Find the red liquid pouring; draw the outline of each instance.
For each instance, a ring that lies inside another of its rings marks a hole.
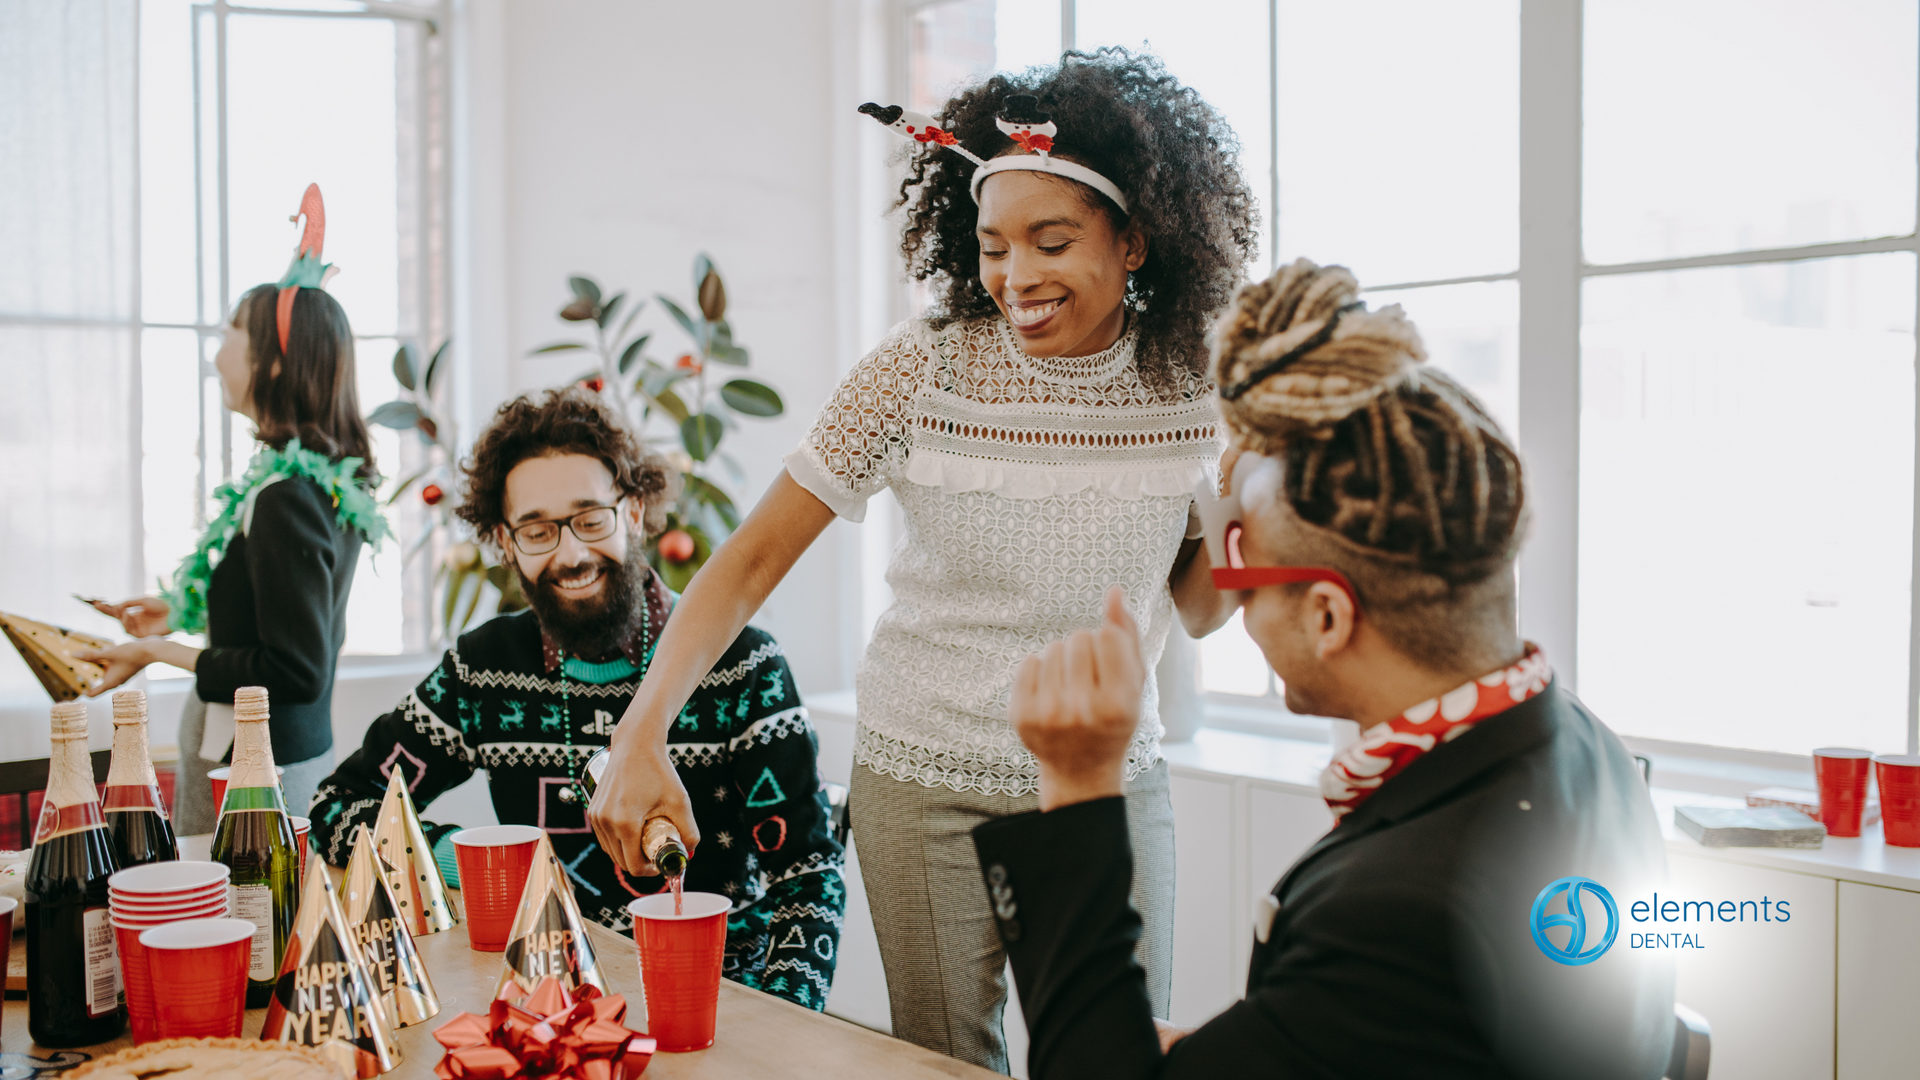
[[[668,881],[674,900],[674,913],[676,917],[682,915],[683,897],[683,887],[684,875],[676,874],[669,877]]]

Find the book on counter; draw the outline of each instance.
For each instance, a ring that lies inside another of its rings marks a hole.
[[[1826,836],[1825,828],[1820,822],[1797,810],[1785,807],[1747,807],[1737,808],[1690,806],[1675,807],[1675,824],[1680,830],[1706,847],[1821,848]]]

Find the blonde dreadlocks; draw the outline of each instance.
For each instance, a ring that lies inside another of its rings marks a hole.
[[[1460,622],[1475,609],[1502,608],[1511,633],[1512,564],[1525,528],[1525,503],[1520,460],[1510,441],[1470,393],[1430,366],[1417,331],[1397,305],[1369,313],[1350,272],[1301,259],[1242,291],[1216,326],[1214,373],[1226,422],[1244,446],[1284,464],[1283,502],[1292,520],[1289,547],[1343,571],[1353,580],[1363,607],[1395,644],[1417,658],[1443,667],[1471,652],[1472,631]]]

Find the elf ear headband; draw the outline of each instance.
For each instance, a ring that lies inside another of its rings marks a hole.
[[[1105,195],[1124,212],[1130,212],[1129,202],[1118,186],[1092,168],[1051,156],[1059,133],[1049,114],[1039,111],[1037,98],[1031,95],[1010,95],[995,120],[998,129],[1009,137],[1023,152],[985,160],[958,144],[956,135],[939,127],[932,118],[894,106],[882,106],[869,102],[858,109],[897,134],[925,144],[942,145],[977,165],[970,183],[970,192],[977,205],[982,184],[992,174],[1014,171],[1041,172],[1075,180]]]
[[[1361,608],[1355,588],[1344,574],[1331,568],[1273,566],[1248,567],[1242,554],[1243,514],[1239,493],[1259,455],[1244,451],[1235,463],[1227,494],[1221,496],[1203,479],[1194,492],[1196,507],[1205,529],[1205,541],[1215,587],[1223,591],[1240,591],[1268,585],[1323,581],[1333,584],[1346,594],[1358,619]]]
[[[286,272],[277,284],[279,288],[277,303],[277,328],[283,356],[288,349],[294,299],[300,287],[321,289],[337,270],[333,265],[320,263],[325,227],[325,211],[318,184],[310,184],[304,193],[298,211],[288,219],[296,223],[305,215],[306,222],[294,256]]]

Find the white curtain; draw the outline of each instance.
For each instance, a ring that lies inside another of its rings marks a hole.
[[[139,443],[138,5],[136,0],[0,0],[0,610],[99,633],[111,625],[79,609],[69,592],[124,598],[142,588]],[[45,700],[24,663],[9,648],[0,650],[0,701]]]

